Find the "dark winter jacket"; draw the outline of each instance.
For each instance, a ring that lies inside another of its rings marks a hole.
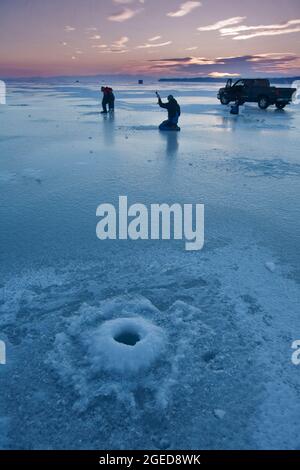
[[[114,92],[113,94],[113,89],[109,87],[104,87],[103,91],[102,89],[103,95],[103,100],[105,103],[109,103],[114,101],[115,99]]]
[[[178,103],[174,98],[169,101],[170,102],[165,103],[164,104],[160,98],[159,99],[158,103],[161,108],[167,109],[168,113],[168,120],[172,122],[180,117],[181,111],[180,107]]]

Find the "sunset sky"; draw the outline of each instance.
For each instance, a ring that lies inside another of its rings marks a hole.
[[[22,76],[86,75],[101,74],[126,74],[160,76],[219,76],[240,75],[256,76],[266,75],[279,76],[300,74],[300,0],[212,0],[192,1],[170,0],[0,0],[0,78]]]

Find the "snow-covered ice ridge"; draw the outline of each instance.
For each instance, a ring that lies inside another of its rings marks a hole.
[[[162,95],[172,92],[183,106],[181,136],[158,135],[157,126],[164,116],[156,107],[152,92],[156,84],[138,88],[128,84],[117,84],[118,107],[113,120],[100,118],[98,84],[63,86],[59,83],[48,85],[9,85],[7,106],[1,107],[0,166],[1,227],[0,236],[0,338],[7,346],[7,364],[0,367],[0,448],[158,449],[299,448],[299,368],[291,362],[293,340],[300,339],[299,250],[300,218],[298,213],[299,187],[299,109],[295,104],[282,113],[270,109],[266,113],[247,105],[237,120],[216,102],[214,85],[186,86],[176,90],[164,85]],[[100,245],[95,235],[95,208],[100,200],[117,201],[118,194],[128,194],[130,202],[205,202],[207,215],[206,244],[202,252],[185,253],[180,242],[134,243],[121,241]]]

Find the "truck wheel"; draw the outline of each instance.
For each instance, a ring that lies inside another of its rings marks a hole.
[[[275,104],[277,108],[277,109],[281,110],[285,108],[287,104],[287,103],[278,102],[276,103]]]
[[[222,95],[220,100],[222,105],[228,105],[230,102],[230,100],[224,96],[223,97]]]
[[[267,96],[261,96],[258,100],[258,104],[259,108],[264,110],[268,108],[269,104],[269,100]]]

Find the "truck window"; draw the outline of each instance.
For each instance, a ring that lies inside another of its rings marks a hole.
[[[245,82],[244,80],[237,80],[239,81],[235,82],[233,86],[235,87],[236,86],[244,86]]]

